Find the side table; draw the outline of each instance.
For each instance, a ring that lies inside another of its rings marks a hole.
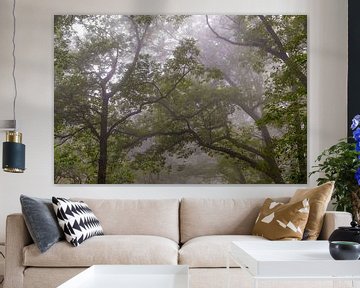
[[[185,265],[94,265],[57,287],[60,288],[96,288],[100,287],[109,288],[145,288],[189,288],[189,268]]]
[[[248,287],[258,288],[259,287],[291,287],[295,288],[312,287],[333,287],[360,288],[360,260],[350,260],[336,261],[331,258],[328,248],[328,241],[288,241],[242,242],[232,242],[229,253],[227,269],[231,258],[243,269],[246,270],[249,277]]]

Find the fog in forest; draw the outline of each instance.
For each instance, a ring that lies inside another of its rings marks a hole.
[[[98,183],[119,184],[133,183],[150,184],[256,184],[307,183],[307,18],[303,15],[156,15],[56,15],[54,24],[55,112],[54,182],[62,184],[94,184]]]

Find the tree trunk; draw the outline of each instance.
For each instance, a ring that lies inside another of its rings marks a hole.
[[[107,143],[108,137],[107,129],[108,123],[108,109],[109,99],[107,95],[103,96],[101,116],[100,127],[100,143],[98,167],[98,184],[106,184],[107,172],[107,151],[108,141]]]
[[[306,150],[306,144],[302,141],[301,137],[297,137],[295,143],[296,141],[296,157],[298,161],[298,165],[299,173],[298,183],[300,184],[299,181],[305,181],[302,183],[307,183],[307,171]],[[295,122],[295,130],[297,135],[302,135],[301,121],[299,113],[296,113],[295,116],[296,121]]]
[[[269,167],[269,174],[273,176],[270,177],[274,180],[275,184],[282,184],[285,182],[282,176],[281,171],[274,157],[275,153],[273,149],[272,139],[268,129],[266,126],[261,126],[263,127],[259,127],[261,131],[263,140],[264,140],[266,147],[267,152],[267,156],[264,160],[268,163]]]

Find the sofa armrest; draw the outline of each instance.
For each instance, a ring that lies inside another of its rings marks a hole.
[[[23,288],[23,277],[25,268],[23,265],[23,248],[33,242],[25,224],[22,214],[12,214],[7,216],[6,223],[6,241],[5,252],[6,256],[5,267],[5,275],[4,288]]]
[[[327,240],[330,236],[332,232],[340,226],[349,226],[351,221],[352,221],[352,216],[351,214],[347,212],[337,211],[326,211],[324,218],[324,220],[322,230],[320,234],[319,239],[323,240]]]

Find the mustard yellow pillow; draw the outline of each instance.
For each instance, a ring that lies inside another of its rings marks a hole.
[[[252,232],[253,235],[262,236],[270,240],[283,240],[287,239],[292,240],[301,240],[303,236],[304,231],[309,215],[309,203],[307,199],[295,203],[291,203],[286,204],[274,201],[268,197],[265,201],[260,211]]]
[[[294,195],[291,199],[289,203],[294,203],[308,198],[310,206],[310,211],[308,221],[305,228],[305,235],[308,236],[303,238],[306,240],[316,240],[320,233],[322,228],[324,215],[331,198],[334,187],[334,183],[335,182],[331,181],[314,188],[304,189],[298,189]]]

